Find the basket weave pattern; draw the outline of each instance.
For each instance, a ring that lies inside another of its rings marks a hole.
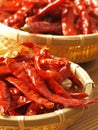
[[[55,55],[59,57],[66,57],[70,60],[76,63],[81,63],[90,61],[96,58],[97,56],[98,58],[98,44],[96,43],[97,44],[91,43],[93,44],[88,45],[90,44],[85,45],[87,44],[81,45],[75,45],[69,46],[71,45],[67,46],[69,45],[65,46],[61,45],[62,46],[54,46],[50,45],[49,49],[51,54]]]
[[[0,35],[6,36],[5,37],[6,40],[6,37],[17,41],[17,42],[24,41],[31,41],[41,45],[42,46],[46,46],[48,47],[51,54],[60,57],[66,57],[71,61],[77,63],[81,63],[90,61],[98,57],[98,34],[83,35],[73,36],[57,36],[49,35],[35,34],[31,34],[27,32],[22,31],[12,28],[6,26],[0,23]]]
[[[70,118],[72,119],[68,119],[59,123],[52,124],[40,126],[36,127],[38,126],[34,127],[29,127],[25,128],[22,124],[21,126],[21,122],[20,125],[18,127],[6,126],[7,127],[3,126],[0,126],[0,130],[64,130],[70,125],[78,118],[80,117],[80,115],[84,112],[82,111],[79,113],[78,113],[72,117]]]

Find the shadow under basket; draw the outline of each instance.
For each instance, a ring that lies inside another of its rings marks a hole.
[[[13,39],[19,42],[20,41],[31,41],[41,45],[42,46],[46,46],[48,47],[51,54],[58,57],[65,57],[69,59],[71,61],[77,63],[82,63],[90,61],[98,57],[98,33],[94,34],[83,35],[69,36],[65,36],[49,35],[37,34],[33,34],[23,31],[12,28],[5,25],[1,23],[0,24],[0,35],[2,35],[11,39]]]
[[[88,110],[84,107],[81,108],[66,108],[58,110],[55,111],[50,113],[37,115],[31,116],[0,116],[0,130],[64,130],[70,125],[84,113]],[[93,93],[94,83],[86,71],[79,66],[79,65],[72,62],[71,63],[71,71],[80,79],[83,84],[83,89],[88,95],[88,99],[92,98]],[[88,107],[87,107],[88,109],[90,108]]]

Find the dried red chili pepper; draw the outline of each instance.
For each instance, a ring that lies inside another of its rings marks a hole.
[[[24,66],[25,70],[30,78],[32,82],[37,90],[37,92],[38,92],[45,97],[47,97],[49,100],[49,97],[53,95],[53,94],[49,89],[47,86],[47,85],[44,81],[39,75],[35,69],[34,67],[24,63]],[[43,90],[44,90],[44,91],[43,92]]]
[[[32,2],[32,3],[37,4],[40,6],[42,5],[46,5],[51,2],[48,1],[50,0],[29,0],[28,2]],[[28,1],[27,0],[23,0],[23,2],[27,2]]]
[[[9,69],[5,63],[3,65],[1,62],[0,67],[0,76],[2,76],[6,75],[11,74],[10,70]]]
[[[38,74],[34,67],[30,66],[31,65],[24,64],[24,67],[27,73],[35,87],[40,94],[49,99],[50,96],[53,96],[55,95],[49,90],[49,89],[47,85],[44,81]],[[52,97],[51,98],[52,101]],[[44,91],[43,92],[43,90],[44,90]],[[52,91],[53,91],[53,90],[52,89]],[[56,89],[56,91],[57,91],[57,90]],[[64,90],[63,89],[63,91],[64,91]]]
[[[43,48],[41,46],[32,42],[21,42],[21,44],[27,47],[31,48],[34,53],[32,54],[37,55],[35,54],[39,53],[39,51]]]
[[[39,95],[29,88],[28,89],[27,85],[25,85],[22,81],[17,79],[18,78],[11,77],[7,77],[6,80],[13,84],[17,87],[25,94],[27,98],[37,103],[46,107],[47,108],[51,108],[53,107],[53,103],[49,102],[47,99],[39,97]],[[66,107],[81,107],[85,105],[90,104],[94,102],[97,102],[97,98],[95,101],[95,99],[93,100],[81,100],[69,98],[65,98],[61,96],[56,95],[52,95],[50,98],[50,100],[53,100],[54,102],[62,104]]]
[[[42,21],[39,21],[35,22],[31,22],[25,26],[21,28],[23,29],[22,30],[28,31],[32,33],[48,34],[51,34],[62,35],[62,30],[61,23],[59,22],[54,22],[56,23],[50,22]]]
[[[89,7],[88,14],[93,17],[97,19],[98,17],[98,4],[96,0],[90,0],[90,5],[92,6]]]
[[[40,65],[46,68],[46,67],[49,68],[50,66],[51,70],[53,68],[60,68],[64,66],[65,64],[66,61],[67,63],[67,59],[63,58],[51,58],[53,57],[50,58],[46,57],[48,58],[44,58],[40,59]]]
[[[46,70],[46,72],[49,76],[50,77],[54,79],[54,80],[60,84],[64,81],[63,80],[62,76],[59,74],[60,73],[55,70]]]
[[[55,0],[57,1],[49,2],[49,4],[44,7],[45,8],[39,9],[38,13],[36,13],[36,14],[32,16],[27,18],[26,21],[27,25],[28,24],[31,22],[38,21],[38,19],[39,19],[49,11],[57,7],[58,7],[66,1],[64,0]]]
[[[94,18],[95,17],[90,17],[90,32],[93,33],[98,33],[98,19]]]
[[[21,93],[21,92],[18,88],[14,87],[10,87],[9,90],[12,96],[13,95],[20,95]]]
[[[6,25],[10,26],[14,28],[19,28],[23,26],[25,22],[25,19],[28,14],[31,10],[33,6],[33,4],[32,4],[28,2],[29,3],[27,3],[18,10],[17,12],[6,19],[5,19],[3,23]]]
[[[61,85],[59,84],[47,74],[44,70],[40,68],[40,61],[42,54],[42,52],[45,53],[44,50],[39,51],[41,52],[41,56],[39,55],[37,56],[36,54],[35,59],[35,67],[40,76],[47,80],[47,81],[49,84],[50,89],[57,94],[61,95],[65,97],[70,97],[69,93],[63,89]],[[45,55],[45,54],[44,53],[44,55]]]
[[[79,92],[76,93],[74,92],[69,94],[74,98],[82,99],[83,98],[87,97],[89,95],[87,93],[83,92],[77,93]]]
[[[0,80],[0,113],[1,115],[5,115],[9,108],[10,108],[11,102],[11,96],[7,85],[4,81]]]
[[[38,104],[32,102],[27,109],[26,113],[25,114],[26,116],[37,115],[40,110],[39,106],[38,105]]]
[[[20,95],[17,99],[17,105],[18,103],[17,108],[31,102],[31,100],[28,100],[24,95]]]
[[[82,89],[83,87],[83,85],[79,79],[79,78],[76,77],[75,74],[71,73],[69,77],[69,80],[70,78],[74,85],[76,85],[78,87],[80,88],[78,89]]]
[[[17,95],[19,94],[15,95],[11,95],[11,105],[9,110],[7,111],[10,112],[12,111],[12,113],[14,109],[15,110],[21,107],[23,107],[27,105],[32,102],[32,101],[25,97],[21,91],[21,94]],[[12,84],[11,83],[11,85],[12,85]]]
[[[89,34],[90,32],[90,19],[87,11],[85,6],[81,0],[74,0],[74,2],[76,10],[79,15],[80,22],[78,23],[80,23],[79,27],[82,27],[81,31],[83,31],[80,33],[85,34]],[[77,25],[76,24],[76,26],[77,26]],[[78,27],[78,29],[79,29],[79,28]]]
[[[89,15],[97,19],[98,17],[98,7],[96,7],[94,8],[89,10]]]
[[[40,95],[37,93],[26,84],[22,81],[14,77],[7,77],[6,80],[17,87],[22,93],[23,91],[23,93],[26,97],[32,101],[36,102],[37,103],[46,107],[47,108],[53,108],[54,104],[54,103],[49,101],[48,99],[44,98]]]
[[[5,61],[5,58],[4,57],[0,57],[0,64]]]
[[[53,100],[58,103],[62,104],[66,107],[80,107],[90,104],[98,102],[98,99],[86,100],[85,99],[83,100],[74,99],[70,98],[71,99],[67,98],[64,98],[60,96],[56,95],[55,95],[51,97],[50,96],[50,100]],[[37,103],[42,105],[46,107],[46,108],[50,108],[48,107],[52,108],[50,106],[52,105],[53,108],[53,104],[51,104],[51,103],[46,101],[45,104],[41,101],[43,100],[38,100],[38,95],[37,95],[33,92],[30,91],[30,90],[28,91],[24,94],[28,95],[26,96],[29,97],[31,99],[36,101]],[[13,84],[19,85],[19,87],[21,87],[19,84],[20,84],[21,84],[21,80],[20,82],[17,78],[17,81],[13,76],[11,80],[9,76],[8,80],[10,80]],[[22,84],[22,90],[24,85],[22,82]],[[25,94],[28,92],[30,92],[28,93],[32,95]],[[14,79],[14,83],[13,81]],[[20,83],[18,84],[16,83]]]
[[[15,61],[20,62],[24,61],[29,63],[32,64],[33,64],[34,58],[34,54],[27,53],[23,54],[18,53],[20,54],[16,57],[15,56]]]
[[[82,11],[81,14],[81,18],[82,22],[81,20],[82,26],[82,34],[89,34],[90,32],[90,19],[88,14],[87,11]]]
[[[67,35],[77,35],[78,33],[76,28],[75,27],[75,15],[73,11],[73,8],[71,7],[67,8],[65,8],[62,12],[62,21],[61,19],[62,23],[62,32],[64,36]]]
[[[15,109],[14,109],[10,111],[9,110],[9,115],[12,116],[19,116],[20,114],[18,111],[17,113]]]
[[[0,22],[3,23],[3,21],[11,15],[10,13],[4,11],[0,11]]]
[[[70,69],[70,62],[67,60],[66,59],[64,63],[66,64],[64,66],[60,68],[59,72],[63,79],[63,81],[67,79],[69,76],[71,72]]]
[[[8,1],[9,0],[5,1],[2,1],[4,2],[0,1],[0,10],[11,13],[13,14],[14,13],[18,11],[16,10],[19,10],[21,8],[22,4],[22,0],[18,1],[20,0],[14,0]]]
[[[54,1],[48,4],[48,5],[38,12],[37,16],[42,16],[43,15],[50,10],[55,8],[55,7],[59,6],[65,2],[65,0],[58,0]]]
[[[25,84],[29,84],[27,85],[35,91],[37,91],[33,84],[32,85],[31,81],[26,72],[22,62],[18,62],[14,60],[16,59],[8,59],[7,63],[8,67],[13,75],[24,82]],[[25,77],[25,78],[24,79],[24,77]]]

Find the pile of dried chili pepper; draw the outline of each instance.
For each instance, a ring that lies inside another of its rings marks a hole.
[[[83,107],[93,103],[97,103],[98,99],[96,98],[92,99],[88,99],[85,97],[89,96],[83,90],[83,85],[76,75],[72,73],[71,69],[70,68],[70,61],[65,58],[54,58],[49,52],[47,48],[44,48],[34,43],[30,42],[22,42],[22,46],[23,45],[27,47],[32,48],[33,52],[31,53],[26,50],[27,49],[22,49],[16,57],[12,58],[8,58],[0,57],[0,114],[3,115],[34,115],[42,114],[52,112],[59,109],[68,108],[73,108]]]
[[[21,30],[28,31],[31,33],[45,34],[62,35],[66,36],[67,35],[77,35],[82,34],[86,35],[87,34],[98,33],[98,5],[97,0],[27,0],[7,0],[3,2],[0,2],[0,22],[4,23],[4,24]]]

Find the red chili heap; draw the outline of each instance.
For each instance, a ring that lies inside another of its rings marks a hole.
[[[15,58],[5,58],[1,57],[0,60],[0,113],[3,115],[33,115],[46,113],[54,111],[58,109],[66,108],[69,107],[73,108],[82,107],[93,103],[98,102],[98,99],[85,99],[85,97],[89,96],[84,92],[83,91],[83,86],[80,80],[74,75],[70,69],[70,63],[67,59],[63,58],[55,58],[49,53],[48,49],[40,47],[40,46],[35,44],[31,42],[23,42],[22,44],[33,49],[33,52],[31,53],[23,49],[19,53]],[[70,83],[65,84],[63,89],[62,84],[67,81],[70,81]]]
[[[4,23],[6,25],[10,26],[14,28],[20,29],[31,32],[32,33],[46,34],[63,35],[70,35],[87,34],[98,33],[98,5],[97,0],[7,0],[3,2],[0,2],[0,22]]]

